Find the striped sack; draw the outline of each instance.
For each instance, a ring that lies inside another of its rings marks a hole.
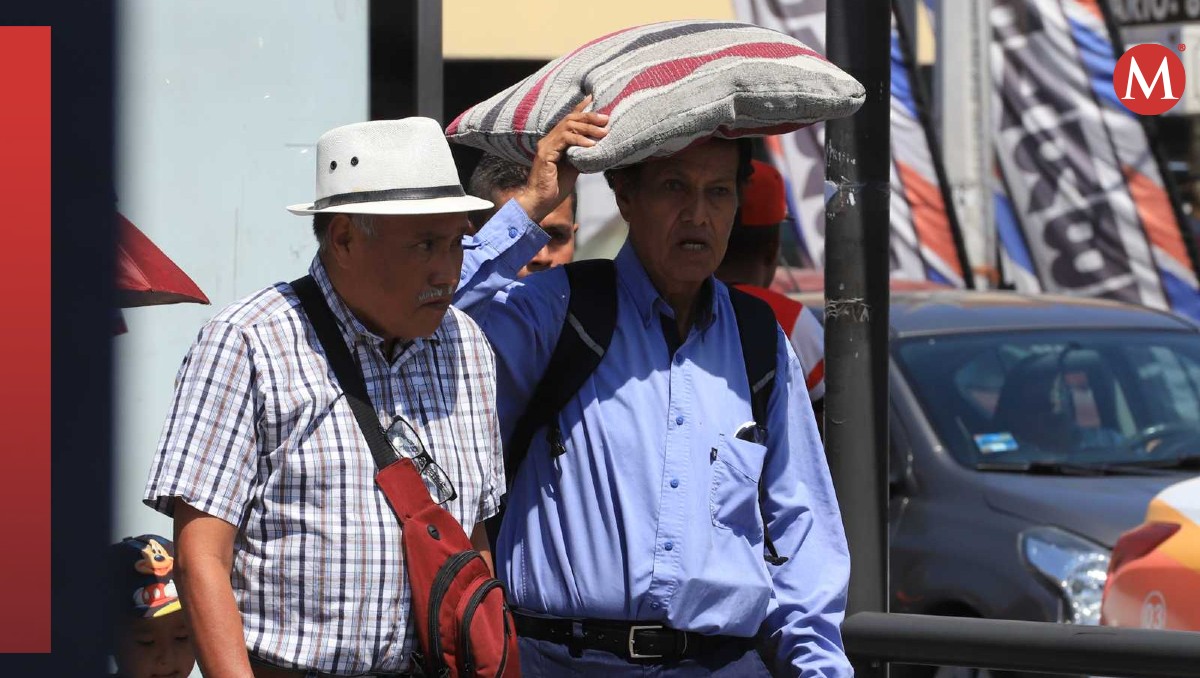
[[[449,139],[529,166],[539,140],[589,93],[595,96],[590,109],[610,115],[609,134],[592,148],[571,147],[567,158],[581,172],[597,172],[679,152],[698,139],[769,135],[789,132],[819,121],[851,115],[862,105],[866,92],[860,83],[791,36],[750,24],[722,21],[670,21],[625,29],[589,42],[552,62],[529,77],[458,116],[446,129]]]

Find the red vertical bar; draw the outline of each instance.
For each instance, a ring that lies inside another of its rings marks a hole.
[[[7,303],[0,316],[0,653],[42,653],[50,651],[51,532],[50,513],[50,367],[51,27],[0,27],[0,134],[5,152],[0,155],[0,289]],[[70,545],[60,545],[59,553],[71,553]],[[105,345],[80,350],[108,351]],[[105,507],[88,507],[83,510],[109,510]]]

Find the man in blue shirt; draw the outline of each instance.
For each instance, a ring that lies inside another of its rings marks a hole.
[[[545,435],[536,435],[509,491],[508,508],[495,551],[496,565],[518,614],[523,672],[529,676],[588,675],[706,675],[851,676],[840,638],[850,561],[836,500],[806,390],[804,372],[781,329],[777,334],[775,386],[767,411],[765,445],[735,434],[754,418],[738,329],[727,288],[712,276],[723,256],[750,159],[745,143],[713,139],[671,156],[608,173],[630,236],[615,260],[618,309],[616,328],[604,359],[558,416],[566,453],[552,455]],[[605,134],[606,116],[575,111],[539,144],[528,186],[468,242],[456,304],[479,322],[496,351],[500,426],[507,443],[550,359],[565,319],[571,290],[561,267],[516,280],[516,273],[549,239],[536,224],[570,192],[577,173],[562,159],[570,145],[590,145]],[[780,566],[764,561],[764,519],[780,555],[789,559]]]

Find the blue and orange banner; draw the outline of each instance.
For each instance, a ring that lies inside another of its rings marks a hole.
[[[894,19],[891,41],[891,215],[891,275],[892,279],[927,280],[955,287],[967,286],[964,272],[969,269],[960,236],[956,232],[949,196],[937,166],[940,161],[933,144],[924,108],[913,82],[912,50]]]

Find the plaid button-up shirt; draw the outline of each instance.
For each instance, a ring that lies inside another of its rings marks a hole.
[[[406,668],[414,637],[408,626],[410,596],[401,549],[401,529],[382,492],[374,484],[375,465],[348,403],[330,370],[314,330],[289,284],[276,284],[224,309],[202,328],[177,377],[174,397],[143,498],[148,505],[170,516],[173,497],[237,527],[231,582],[243,619],[248,651],[278,666],[349,675]],[[466,315],[451,307],[434,336],[398,347],[392,357],[383,355],[384,340],[365,329],[334,291],[318,259],[309,268],[340,324],[342,333],[364,373],[369,395],[385,428],[401,415],[415,427],[427,449],[453,482],[459,496],[446,506],[469,534],[474,525],[495,513],[505,484],[496,412],[494,355],[481,331]]]

